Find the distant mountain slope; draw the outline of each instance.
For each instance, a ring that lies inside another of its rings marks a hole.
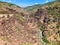
[[[38,4],[36,5],[30,6],[23,8],[27,11],[30,11],[41,7],[43,5]]]
[[[45,4],[39,4],[31,6],[30,6],[23,8],[27,11],[34,11],[32,10],[37,9],[41,7],[47,5],[45,6],[53,4],[55,1],[52,2],[49,2]]]

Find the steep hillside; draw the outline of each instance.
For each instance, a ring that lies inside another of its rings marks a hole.
[[[12,4],[4,2],[0,2],[0,45],[39,45],[39,39],[38,35],[39,37],[38,32],[38,28],[35,28],[38,26],[36,24],[32,22],[33,23],[29,23],[28,21],[29,17],[29,13],[28,13],[21,8],[22,7],[17,6],[14,4]],[[30,21],[30,20],[29,19],[29,21]]]
[[[21,45],[19,44],[23,42],[22,39],[24,40],[22,36],[23,36],[22,33],[24,34],[23,31],[24,33],[23,29],[25,29],[23,27],[25,23],[25,20],[24,15],[27,15],[25,11],[20,7],[13,4],[8,3],[4,2],[0,2],[0,45]],[[20,33],[21,33],[21,34],[20,35]],[[21,40],[21,41],[20,42],[20,40]]]
[[[30,17],[32,18],[33,16],[34,21],[38,26],[39,29],[40,27],[40,39],[42,39],[42,43],[44,43],[41,45],[46,45],[44,44],[49,45],[60,45],[59,41],[60,43],[60,2],[54,2],[54,3],[50,5],[50,3],[48,6],[48,4],[41,7],[42,8],[37,9],[37,12],[35,9],[35,12],[31,13]],[[33,15],[32,16],[32,14],[33,14]]]
[[[8,13],[9,14],[14,13],[19,14],[20,13],[21,14],[26,13],[22,8],[14,4],[7,3],[5,2],[1,2],[0,0],[0,13]]]

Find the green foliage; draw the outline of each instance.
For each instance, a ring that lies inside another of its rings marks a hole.
[[[2,13],[6,13],[8,11],[2,10],[0,11],[1,15]]]
[[[23,23],[25,20],[23,16],[19,14],[15,16]]]
[[[59,25],[57,25],[56,28],[59,28]]]
[[[49,43],[49,41],[47,39],[45,33],[42,38],[42,39],[45,43]],[[44,31],[45,30],[44,25],[43,27],[42,25],[40,30]]]
[[[33,11],[33,10],[41,7],[43,5],[38,4],[36,5],[30,6],[23,8],[27,11]]]
[[[58,28],[59,30],[60,26],[58,23],[56,27],[57,28]]]
[[[7,4],[11,7],[12,6],[17,6],[19,9],[20,7],[14,4]]]
[[[0,5],[0,6],[5,5],[7,5],[11,7],[12,6],[17,6],[18,8],[22,8],[18,6],[17,5],[12,3],[13,4],[6,2],[0,1],[0,3],[3,5]]]
[[[15,4],[9,4],[9,6],[13,6]]]
[[[57,45],[60,45],[60,41],[57,41]]]
[[[24,22],[24,19],[21,15],[19,19],[23,22]]]
[[[47,5],[48,6],[52,5],[55,1],[51,1],[53,2],[49,2],[43,5],[43,6]]]
[[[31,43],[22,43],[22,45],[34,45]]]
[[[8,39],[7,36],[3,36],[2,39],[4,41],[6,41]]]
[[[60,17],[60,14],[57,14],[58,17]]]
[[[52,5],[55,1],[51,1],[53,2],[49,2],[44,4],[39,4],[31,6],[30,6],[23,8],[27,11],[33,11],[35,9],[40,8],[46,5],[48,6]]]
[[[45,43],[49,43],[49,42],[44,36],[42,39]]]
[[[44,31],[45,30],[44,26],[41,26],[40,30]]]

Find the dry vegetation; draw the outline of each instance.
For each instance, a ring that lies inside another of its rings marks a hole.
[[[22,8],[12,4],[1,2],[0,1],[1,6],[0,4],[0,45],[45,45],[43,44],[50,45],[60,45],[59,41],[60,43],[60,2],[56,2],[50,5],[46,5],[41,7],[38,9],[34,10],[33,14],[32,12],[28,13],[30,12],[25,12]],[[41,35],[40,32],[40,31],[42,31]],[[42,35],[42,37],[39,36]],[[14,15],[11,15],[12,14]]]

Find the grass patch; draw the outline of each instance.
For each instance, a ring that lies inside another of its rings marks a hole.
[[[45,30],[44,26],[41,26],[40,30],[43,31]]]
[[[22,45],[34,45],[31,43],[22,43]]]

